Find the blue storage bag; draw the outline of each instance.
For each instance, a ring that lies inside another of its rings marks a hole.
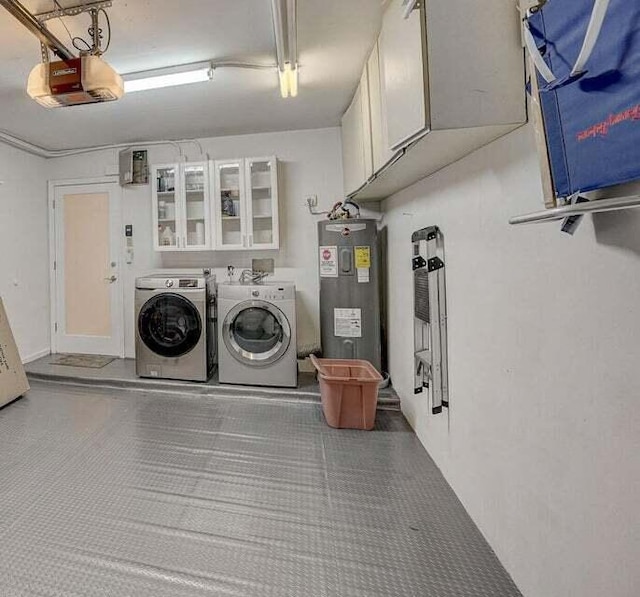
[[[540,98],[556,196],[562,197],[640,179],[640,0],[611,0],[607,2],[599,36],[584,68],[572,73],[583,46],[594,8],[594,0],[548,0],[539,10],[528,17],[525,24],[546,64],[556,78],[550,82],[539,74]]]

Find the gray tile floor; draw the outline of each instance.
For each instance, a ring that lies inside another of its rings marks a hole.
[[[0,410],[0,591],[1,597],[89,597],[302,596],[347,596],[514,597],[520,594],[399,412],[379,411],[374,432],[334,430],[325,425],[318,404],[267,399],[243,400],[228,397],[73,386],[35,381],[28,396]]]

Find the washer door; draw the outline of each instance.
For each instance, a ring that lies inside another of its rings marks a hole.
[[[281,310],[271,303],[258,300],[253,300],[240,303],[231,309],[223,322],[222,333],[223,340],[230,354],[243,364],[257,366],[263,366],[271,364],[277,361],[287,352],[291,339],[291,328],[287,319]]]
[[[141,339],[150,350],[162,357],[179,357],[185,355],[194,349],[202,336],[202,323],[200,315],[194,304],[182,296],[170,293],[162,293],[148,300],[141,309],[138,318],[138,331]]]

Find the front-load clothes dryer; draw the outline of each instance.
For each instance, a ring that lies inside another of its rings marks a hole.
[[[297,387],[296,305],[295,286],[291,283],[267,282],[259,285],[244,285],[236,283],[221,283],[218,287],[218,312],[219,382],[226,383],[266,386]]]
[[[193,275],[158,274],[136,279],[135,295],[136,329],[136,370],[138,376],[143,377],[207,382],[213,372],[216,359],[215,300],[215,277],[206,275]]]

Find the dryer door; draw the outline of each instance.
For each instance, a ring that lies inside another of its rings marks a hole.
[[[232,356],[244,364],[254,366],[267,366],[277,361],[286,353],[291,341],[291,328],[285,314],[273,304],[259,300],[251,300],[240,303],[232,308],[227,315],[222,325],[222,336],[226,347]]]
[[[141,308],[138,319],[138,329],[140,337],[146,346],[157,355],[164,357],[179,357],[185,355],[194,349],[202,336],[203,324],[199,313],[194,304],[184,297],[173,293],[162,293],[148,300]]]

